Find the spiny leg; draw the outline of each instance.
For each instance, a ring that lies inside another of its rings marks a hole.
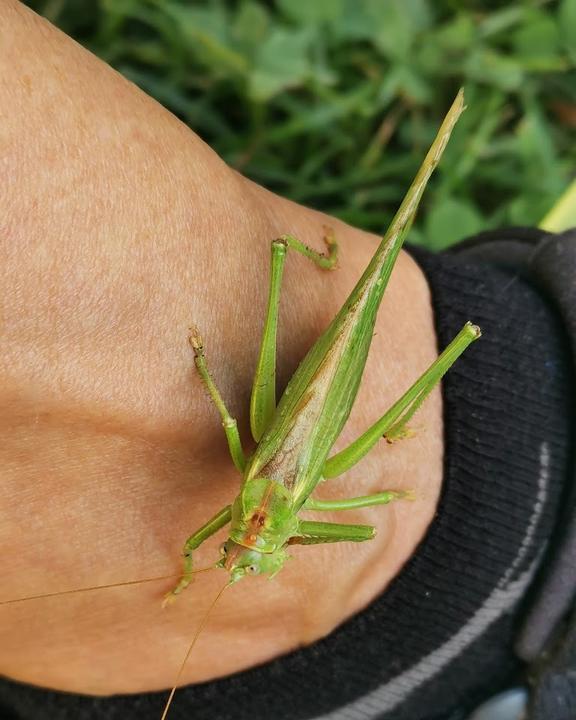
[[[312,521],[299,521],[297,534],[289,539],[288,544],[301,544],[305,545],[338,542],[362,542],[373,539],[376,534],[376,530],[373,526],[322,522]]]
[[[408,422],[443,376],[470,343],[480,337],[480,329],[468,321],[460,332],[439,357],[402,397],[372,426],[349,446],[327,460],[322,473],[324,478],[336,477],[352,467],[363,458],[383,436],[391,440],[401,437]]]
[[[338,252],[338,248],[333,231],[329,228],[325,228],[325,233],[323,238],[328,250],[328,254],[319,253],[291,235],[285,235],[281,236],[280,241],[284,242],[287,246],[307,257],[320,267],[324,269],[334,269],[337,262]]]
[[[286,244],[280,240],[274,240],[271,245],[271,274],[267,313],[261,343],[259,357],[253,383],[250,406],[250,422],[252,434],[255,441],[259,441],[274,414],[276,406],[276,344],[279,302],[282,277],[286,253]]]
[[[193,553],[203,542],[229,523],[231,519],[231,504],[223,508],[206,523],[187,539],[183,549],[184,561],[184,567],[182,576],[176,587],[165,596],[164,604],[169,603],[191,583],[193,572]]]
[[[189,340],[194,352],[194,358],[196,367],[201,378],[211,398],[219,412],[222,419],[222,424],[227,438],[230,454],[234,464],[239,471],[243,473],[246,462],[237,426],[237,422],[230,414],[208,370],[202,339],[196,328],[191,328],[191,334]]]
[[[390,490],[363,496],[333,500],[320,500],[309,497],[304,504],[303,509],[321,511],[332,511],[353,509],[373,506],[387,504],[395,500],[415,498],[412,491],[394,491]]]
[[[328,254],[324,255],[310,248],[292,236],[285,235],[272,242],[271,276],[267,312],[256,371],[253,384],[250,407],[250,424],[253,437],[258,442],[270,424],[276,408],[276,349],[279,303],[282,277],[287,248],[294,249],[310,259],[322,268],[331,269],[335,266],[337,258],[337,244],[331,231],[327,231],[324,239],[328,249]]]

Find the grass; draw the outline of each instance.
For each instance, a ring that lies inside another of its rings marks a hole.
[[[465,85],[468,108],[455,132],[411,239],[437,251],[478,230],[502,225],[537,225],[567,188],[576,171],[576,0],[464,3],[453,0],[208,0],[32,0],[28,3],[164,104],[205,139],[229,164],[272,190],[377,232],[388,223],[458,86]]]

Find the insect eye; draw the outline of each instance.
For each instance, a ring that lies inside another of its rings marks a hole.
[[[226,556],[228,551],[227,548],[226,543],[223,543],[220,547],[220,553],[222,556]]]
[[[259,572],[259,567],[256,565],[250,565],[246,567],[246,570],[247,574],[252,575],[257,575]]]

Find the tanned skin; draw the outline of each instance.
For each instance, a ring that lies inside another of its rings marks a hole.
[[[2,599],[181,571],[181,545],[189,533],[238,492],[239,475],[230,462],[219,420],[196,375],[187,335],[191,323],[201,325],[212,371],[249,449],[248,406],[267,297],[270,240],[288,232],[321,251],[325,225],[333,227],[340,246],[340,269],[324,273],[296,253],[288,259],[283,285],[278,354],[280,386],[284,385],[311,344],[330,321],[368,262],[378,238],[277,196],[241,177],[170,113],[85,50],[14,0],[0,2],[0,256],[2,260],[0,303],[0,424]],[[436,390],[417,415],[415,438],[390,445],[382,442],[361,464],[317,493],[325,499],[371,493],[386,487],[413,489],[418,501],[348,512],[345,520],[376,525],[379,535],[370,543],[293,548],[294,558],[277,578],[238,584],[223,596],[185,672],[183,682],[204,681],[258,664],[322,637],[382,593],[421,541],[435,512],[442,481],[441,394]],[[100,694],[147,691],[170,686],[196,625],[224,579],[217,571],[202,575],[174,606],[161,611],[161,598],[175,581],[77,595],[0,607],[0,672],[22,681],[77,692]],[[438,354],[429,289],[420,268],[404,253],[399,259],[381,309],[359,397],[336,451],[354,439],[419,376]],[[221,538],[198,551],[196,566],[211,563]],[[330,592],[316,592],[329,582]]]

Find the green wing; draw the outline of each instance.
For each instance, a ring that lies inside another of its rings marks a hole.
[[[299,509],[321,479],[323,466],[350,413],[357,394],[372,338],[378,309],[404,239],[411,225],[426,185],[442,154],[454,126],[463,109],[463,94],[460,90],[425,159],[392,222],[367,268],[336,317],[310,350],[287,385],[270,426],[263,435],[246,472],[245,481],[261,476],[276,480],[290,490],[294,498],[295,510]]]

